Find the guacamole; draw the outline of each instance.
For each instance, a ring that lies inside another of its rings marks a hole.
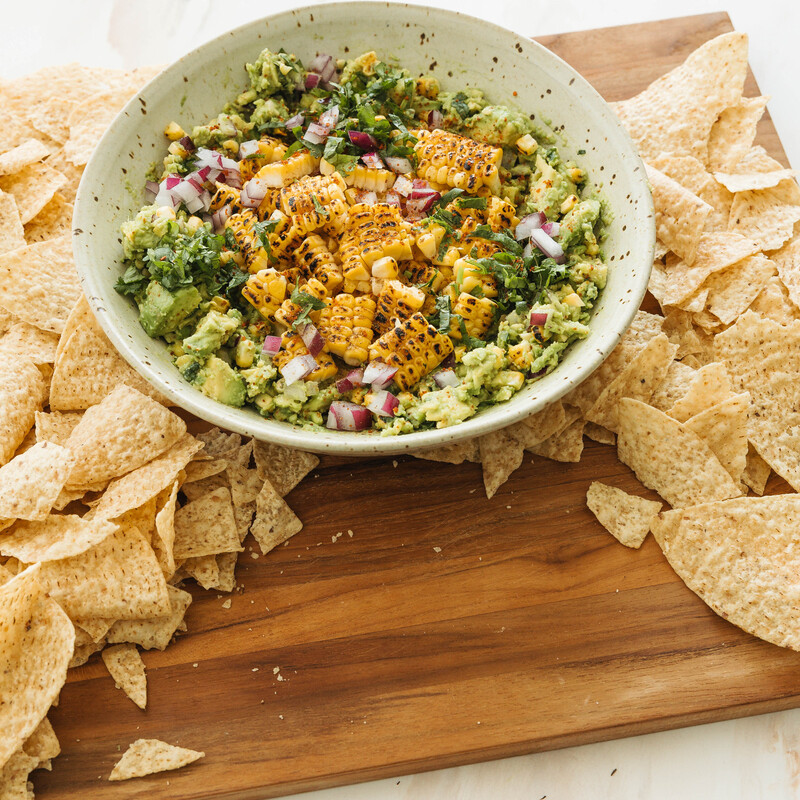
[[[554,135],[534,124],[528,111],[487,98],[475,87],[442,86],[431,76],[418,77],[370,52],[348,60],[319,55],[306,66],[294,54],[266,49],[244,69],[249,83],[212,119],[168,123],[164,161],[150,168],[147,203],[122,228],[122,254],[126,268],[115,288],[136,302],[144,331],[164,341],[182,378],[209,397],[235,407],[251,406],[262,415],[307,428],[372,431],[385,436],[460,424],[485,408],[503,402],[557,367],[571,343],[590,335],[590,312],[606,282],[607,266],[603,254],[605,206],[582,169],[562,156]]]

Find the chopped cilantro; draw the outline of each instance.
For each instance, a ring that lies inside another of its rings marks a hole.
[[[299,306],[301,309],[300,313],[291,325],[295,330],[310,321],[310,315],[311,311],[325,309],[325,303],[318,298],[296,287],[290,296],[291,302]]]
[[[468,96],[462,92],[458,92],[454,97],[451,103],[452,107],[463,120],[471,114],[468,103]]]
[[[124,296],[129,295],[137,295],[144,291],[149,281],[147,276],[138,270],[134,265],[130,265],[119,279],[115,285],[115,290]]]
[[[456,203],[456,206],[460,209],[468,209],[486,210],[487,206],[487,199],[484,197],[472,197],[468,198],[459,198]]]
[[[489,225],[479,225],[470,236],[480,238],[495,242],[503,246],[506,251],[516,256],[521,256],[523,251],[523,246],[506,231],[501,231],[497,232],[493,231]]]
[[[323,205],[315,194],[312,194],[311,196],[314,207],[316,211],[319,215],[323,217],[328,218],[329,214],[328,210]]]
[[[443,194],[437,202],[433,205],[444,207],[464,193],[464,189],[453,188]]]
[[[194,382],[201,369],[201,364],[197,361],[192,361],[182,369],[182,374],[185,379],[190,382]]]

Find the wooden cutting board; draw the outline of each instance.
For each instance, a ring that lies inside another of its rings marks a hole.
[[[35,773],[37,796],[50,800],[146,798],[260,798],[800,706],[800,655],[755,639],[715,616],[674,574],[651,537],[638,552],[618,545],[584,508],[588,482],[598,478],[632,492],[642,492],[631,472],[616,461],[614,449],[588,441],[582,463],[567,465],[530,457],[490,502],[485,499],[479,464],[455,466],[404,458],[345,463],[328,459],[288,497],[306,528],[268,557],[242,553],[231,608],[224,608],[225,595],[197,591],[187,617],[189,632],[165,651],[144,653],[149,679],[149,710],[141,713],[114,685],[98,658],[73,672],[51,717],[64,750],[51,773]],[[628,97],[677,64],[704,41],[732,28],[725,13],[543,38],[542,42],[582,72],[609,101]],[[206,758],[187,769],[118,784],[105,780],[121,752],[138,737],[152,737],[205,751]],[[764,117],[758,139],[777,159],[786,160],[771,121]],[[746,93],[759,92],[751,76]],[[774,478],[769,491],[784,490]]]

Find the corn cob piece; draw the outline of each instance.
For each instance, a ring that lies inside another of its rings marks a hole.
[[[243,181],[249,180],[253,177],[267,164],[278,162],[282,160],[288,148],[284,143],[276,139],[269,137],[259,140],[257,153],[253,155],[242,158],[239,163],[241,177]]]
[[[369,347],[373,338],[372,325],[376,309],[376,301],[368,295],[355,297],[351,294],[343,293],[334,297],[320,313],[318,328],[325,341],[325,349],[341,358],[349,365],[356,366],[367,361],[369,357]]]
[[[287,291],[287,278],[273,269],[263,269],[249,277],[242,289],[242,294],[249,303],[254,306],[265,319],[273,319],[276,312],[285,300]]]
[[[461,229],[459,241],[457,247],[461,256],[470,256],[476,258],[482,258],[489,257],[503,251],[503,247],[499,244],[483,238],[472,235],[474,231],[481,223],[477,218],[470,218],[465,219]]]
[[[422,178],[474,193],[484,185],[494,194],[500,193],[500,180],[499,167],[502,160],[502,149],[479,143],[471,139],[442,130],[420,130],[413,133],[419,139],[414,149],[418,159],[417,175]]]
[[[275,187],[281,187],[286,186],[302,177],[312,173],[318,168],[319,160],[306,151],[297,151],[287,158],[274,163],[266,164],[256,173],[256,177],[263,181],[266,186]]]
[[[404,321],[398,323],[370,346],[369,353],[371,359],[377,359],[399,368],[393,380],[401,390],[408,390],[453,352],[453,344],[449,337],[440,333],[419,312]]]
[[[270,262],[269,254],[265,248],[261,246],[260,240],[255,231],[254,226],[258,219],[252,210],[246,208],[241,211],[230,216],[225,223],[225,227],[231,231],[248,270],[253,273],[268,267]]]
[[[278,210],[270,217],[278,222],[273,231],[267,235],[270,246],[272,258],[278,265],[288,269],[295,267],[292,258],[292,253],[301,243],[304,236],[303,231],[295,226],[292,219]]]
[[[398,261],[412,258],[410,231],[411,227],[402,217],[398,208],[387,204],[379,203],[374,205],[358,204],[350,207],[344,230],[358,243],[360,255],[366,265],[371,265],[380,258],[388,256]]]
[[[294,333],[288,333],[283,335],[282,348],[272,359],[272,364],[279,369],[284,366],[296,356],[309,354],[308,349],[300,336]],[[305,377],[305,381],[315,381],[319,382],[336,376],[338,369],[332,357],[324,352],[319,352],[315,358],[319,366]]]
[[[514,206],[506,200],[500,197],[492,196],[487,202],[486,222],[495,232],[508,229],[515,229],[520,220],[516,215],[516,210]]]
[[[288,328],[297,318],[301,312],[301,307],[289,298],[285,300],[281,306],[275,314],[275,320]],[[325,300],[329,295],[327,288],[318,280],[312,277],[305,283],[298,285],[300,291],[313,296],[320,300]],[[312,310],[309,315],[311,321],[317,321],[321,310]]]
[[[469,336],[479,338],[488,330],[493,321],[496,305],[493,301],[486,297],[476,297],[466,292],[461,292],[452,308],[452,313],[460,315],[463,319],[465,328]],[[460,340],[462,336],[459,323],[453,319],[449,334],[452,338]]]
[[[299,247],[294,251],[293,255],[295,262],[302,272],[308,275],[312,275],[324,285],[330,295],[337,291],[343,283],[342,269],[337,263],[323,239],[315,234],[307,237]]]
[[[460,292],[472,293],[476,287],[480,288],[480,295],[487,297],[496,297],[498,293],[496,280],[493,276],[482,272],[479,268],[464,259],[459,259],[454,266],[454,278]]]
[[[270,218],[280,207],[280,197],[281,187],[272,187],[267,190],[263,200],[262,200],[257,209],[257,215],[262,221]]]
[[[346,185],[360,189],[382,193],[388,191],[394,184],[396,177],[395,173],[389,170],[380,168],[370,168],[360,164],[356,164],[352,171],[344,178]]]
[[[418,286],[423,292],[433,295],[437,294],[444,285],[449,276],[432,264],[428,264],[420,261],[412,261],[407,266],[405,274],[410,284]]]
[[[347,208],[344,192],[346,186],[342,177],[337,171],[330,175],[306,176],[281,189],[280,197],[281,209],[285,214],[292,216],[296,225],[307,233],[326,226],[338,231],[342,227]]]
[[[378,297],[376,311],[372,326],[375,333],[381,335],[394,326],[394,320],[405,320],[422,308],[425,301],[425,293],[421,290],[412,286],[407,286],[397,280],[385,280],[381,291]]]
[[[216,190],[212,196],[209,208],[210,213],[217,212],[226,206],[230,206],[233,213],[238,213],[242,211],[244,207],[240,203],[240,191],[222,183],[216,183]]]

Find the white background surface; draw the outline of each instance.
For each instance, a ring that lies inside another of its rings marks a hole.
[[[302,795],[307,800],[558,800],[630,799],[663,800],[789,800],[800,797],[800,714],[798,710],[405,777]],[[11,78],[41,67],[75,60],[86,64],[123,68],[170,62],[201,43],[251,19],[304,4],[290,0],[112,0],[3,0],[0,57],[0,77]],[[750,34],[750,62],[763,93],[773,96],[769,107],[791,163],[800,166],[800,104],[796,86],[800,68],[800,4],[795,0],[731,0],[714,2],[682,0],[659,4],[642,0],[608,0],[590,3],[577,0],[513,0],[492,3],[473,0],[435,0],[429,4],[469,13],[528,35],[540,35],[722,10],[728,11],[736,28]]]

